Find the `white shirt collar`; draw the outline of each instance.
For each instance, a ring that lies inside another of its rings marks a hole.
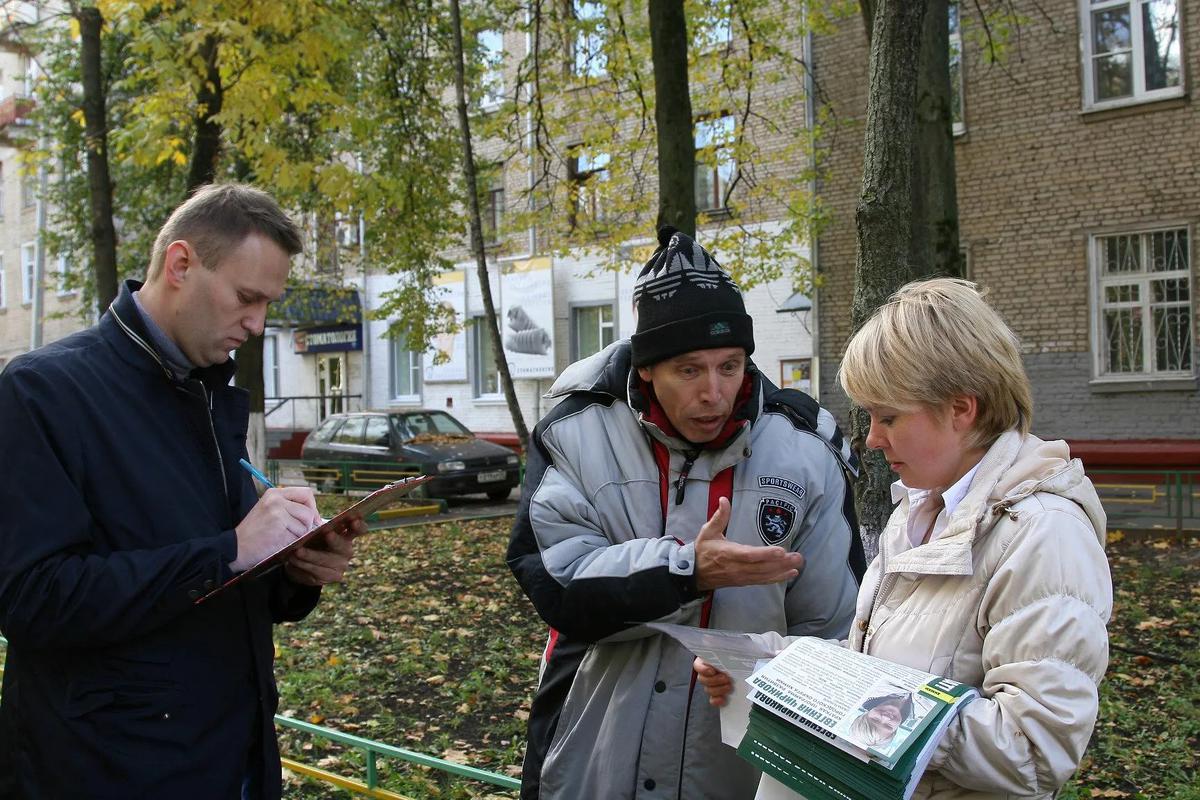
[[[981,458],[974,466],[951,486],[941,493],[944,507],[940,512],[933,526],[929,541],[935,540],[947,526],[949,519],[967,494],[973,480],[982,462]],[[891,491],[893,502],[898,502],[907,493],[909,504],[909,522],[913,520],[915,512],[929,497],[934,490],[914,489],[905,486],[902,481],[898,480],[892,484]]]

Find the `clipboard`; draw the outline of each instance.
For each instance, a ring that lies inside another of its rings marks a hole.
[[[290,554],[315,538],[333,530],[342,534],[350,521],[357,518],[365,519],[370,515],[389,506],[416,488],[432,480],[432,476],[418,475],[389,484],[373,492],[308,532],[231,578],[220,586],[197,598],[193,604],[198,605],[241,581],[261,575],[284,562]]]

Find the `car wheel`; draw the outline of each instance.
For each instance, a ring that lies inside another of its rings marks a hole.
[[[507,499],[511,492],[511,487],[504,488],[499,488],[488,490],[486,494],[490,501],[502,501]]]

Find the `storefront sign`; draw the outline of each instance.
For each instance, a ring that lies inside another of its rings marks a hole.
[[[357,351],[362,349],[362,325],[340,325],[320,327],[298,330],[293,333],[294,353],[310,353],[349,351]]]

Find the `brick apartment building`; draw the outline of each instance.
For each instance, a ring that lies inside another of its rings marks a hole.
[[[1035,399],[1034,433],[1071,440],[1088,465],[1200,466],[1200,395],[1197,391],[1196,235],[1200,212],[1200,108],[1191,100],[1190,87],[1200,75],[1200,0],[1177,2],[1059,0],[1036,7],[1018,2],[1016,8],[1025,15],[1008,59],[1001,66],[988,66],[972,42],[973,13],[965,3],[960,28],[952,23],[952,49],[961,48],[961,118],[956,127],[957,189],[962,243],[969,277],[988,288],[991,300],[1021,338]],[[840,118],[860,123],[834,140],[830,173],[820,190],[834,212],[834,222],[818,240],[819,267],[827,279],[818,297],[822,399],[843,414],[846,401],[835,383],[836,369],[849,334],[855,258],[854,211],[861,180],[868,55],[862,21],[854,17],[814,42],[815,76]]]

